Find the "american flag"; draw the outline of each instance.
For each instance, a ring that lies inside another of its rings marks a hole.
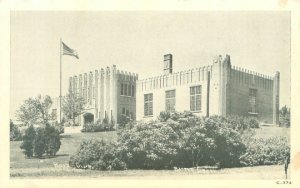
[[[72,49],[69,47],[63,42],[62,41],[63,51],[63,55],[68,55],[76,57],[78,59],[79,59],[77,51]]]

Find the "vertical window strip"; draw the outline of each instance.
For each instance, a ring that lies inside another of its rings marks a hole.
[[[190,110],[193,111],[201,111],[201,97],[202,91],[201,86],[193,86],[195,87],[190,87]]]

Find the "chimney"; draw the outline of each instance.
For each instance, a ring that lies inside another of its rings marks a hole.
[[[164,74],[172,74],[172,54],[167,54],[165,55],[164,56]]]

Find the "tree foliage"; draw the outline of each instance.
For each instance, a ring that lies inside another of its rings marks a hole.
[[[50,120],[52,120],[52,116],[49,112],[50,109],[52,104],[52,100],[50,96],[46,95],[47,96],[43,97],[39,94],[38,96],[34,98],[30,98],[24,101],[24,102],[19,109],[16,114],[18,121],[22,122],[24,125],[29,126],[44,123],[46,123]]]
[[[286,127],[290,127],[290,109],[285,106],[284,106],[280,109],[279,114],[279,125],[282,126]]]
[[[20,131],[20,130],[17,125],[14,124],[12,120],[10,120],[10,141],[18,141],[22,139],[22,135]]]
[[[62,109],[64,114],[67,118],[67,119],[72,120],[74,126],[76,122],[76,120],[75,122],[77,116],[79,116],[82,112],[84,108],[84,99],[77,94],[69,90],[68,94],[66,96],[63,101],[63,105]]]
[[[60,148],[61,143],[60,138],[59,132],[54,127],[47,123],[45,126],[43,126],[36,128],[36,129],[32,126],[26,129],[25,134],[23,138],[23,141],[20,148],[23,149],[24,154],[28,157],[32,157],[34,156],[40,158],[45,154],[52,156],[56,155],[56,154]]]
[[[34,144],[36,133],[36,132],[33,126],[29,126],[26,130],[24,135],[22,144],[21,144],[20,148],[24,150],[23,151],[26,157],[30,157],[29,158],[33,156],[34,150]]]
[[[138,122],[130,122],[122,129],[118,129],[118,138],[116,143],[112,144],[104,143],[100,143],[96,141],[86,141],[82,144],[78,153],[71,157],[70,166],[77,168],[87,168],[104,170],[113,169],[111,161],[115,161],[118,164],[129,169],[171,169],[175,167],[184,168],[212,165],[222,168],[263,164],[281,164],[283,157],[275,158],[279,151],[288,151],[288,142],[282,141],[269,141],[256,143],[253,136],[254,130],[258,125],[257,119],[246,118],[213,116],[209,117],[199,117],[189,112],[179,113],[172,113],[162,112],[156,121]],[[108,162],[101,158],[109,159]],[[261,146],[262,150],[256,149]]]
[[[114,143],[107,142],[103,140],[87,140],[82,142],[78,151],[75,155],[71,156],[69,163],[70,166],[73,167],[78,168],[85,169],[89,168],[95,170],[122,170],[126,169],[126,165],[121,159],[120,152],[118,152],[117,148],[119,147]]]

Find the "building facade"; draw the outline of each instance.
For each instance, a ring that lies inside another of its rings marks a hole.
[[[82,125],[89,122],[94,122],[98,120],[103,121],[104,118],[109,122],[117,125],[120,115],[123,114],[133,119],[137,118],[136,117],[136,82],[138,78],[137,74],[124,71],[117,70],[115,65],[111,66],[104,69],[96,70],[92,72],[81,74],[69,77],[69,91],[75,93],[79,96],[83,98],[84,102],[84,110],[82,114],[77,119],[78,124]]]
[[[173,58],[171,54],[164,55],[164,74],[158,76],[136,81],[136,88],[136,113],[137,120],[148,120],[157,118],[161,111],[167,111],[171,112],[178,111],[191,111],[197,115],[204,116],[217,115],[226,116],[230,115],[249,116],[257,117],[261,122],[273,124],[278,124],[279,118],[279,89],[280,75],[277,71],[273,76],[269,76],[241,68],[233,66],[231,64],[229,55],[216,57],[211,65],[173,73]]]

